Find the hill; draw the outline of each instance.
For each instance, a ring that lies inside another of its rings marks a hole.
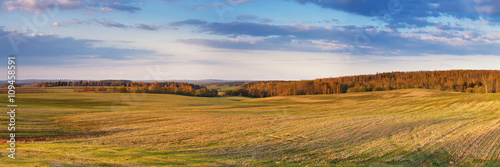
[[[227,166],[326,165],[338,166],[423,165],[498,165],[500,154],[500,117],[500,94],[471,94],[420,89],[324,95],[286,96],[264,98],[224,97],[211,98],[162,94],[103,93],[24,93],[18,98],[20,114],[15,118],[19,120],[18,159],[12,160],[5,158],[0,159],[0,166],[160,166],[164,165],[183,166]],[[0,119],[6,121],[8,115],[2,114]],[[7,128],[1,130],[4,139]],[[7,154],[4,148],[0,153]]]

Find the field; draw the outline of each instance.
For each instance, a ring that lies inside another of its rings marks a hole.
[[[72,93],[73,89],[51,88],[41,92],[21,93],[17,94],[18,112],[16,116],[17,127],[16,160],[7,159],[6,143],[1,151],[0,166],[185,166],[304,166],[411,166],[415,165],[446,166],[500,165],[500,94],[471,94],[418,89],[327,95],[286,96],[265,98],[223,97],[210,98],[160,94],[106,93]],[[0,120],[5,128],[1,128],[3,143],[7,140],[7,114],[0,114]]]
[[[217,89],[218,91],[225,92],[227,90],[237,88],[240,86],[207,86],[208,89]]]
[[[227,90],[234,89],[234,88],[238,88],[240,86],[207,86],[207,89],[217,89],[219,91],[218,94],[220,96],[224,96],[224,92]]]

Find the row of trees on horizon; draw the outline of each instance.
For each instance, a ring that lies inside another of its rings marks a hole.
[[[174,94],[192,96],[212,97],[218,95],[218,91],[215,89],[208,89],[202,86],[193,84],[178,82],[136,82],[125,80],[104,80],[102,81],[67,81],[45,82],[36,83],[31,86],[40,87],[69,86],[84,86],[80,89],[78,88],[73,92],[95,92],[100,93],[104,92],[117,93],[149,93],[170,94]]]
[[[262,81],[248,82],[244,84],[239,88],[224,91],[226,96],[268,97],[275,96],[307,95],[318,94],[334,94],[358,92],[381,91],[399,89],[422,88],[449,91],[472,93],[496,93],[500,92],[500,71],[496,70],[452,70],[450,71],[428,71],[406,72],[379,73],[372,75],[363,75],[311,80],[295,81]]]

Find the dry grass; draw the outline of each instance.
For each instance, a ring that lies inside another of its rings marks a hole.
[[[20,107],[20,126],[26,129],[20,132],[26,136],[46,137],[49,141],[32,141],[25,144],[18,156],[22,157],[28,155],[40,160],[42,165],[64,164],[69,165],[92,165],[101,166],[98,162],[102,161],[109,165],[139,166],[144,165],[197,165],[201,166],[238,165],[297,165],[304,164],[357,165],[376,164],[429,165],[472,164],[495,163],[500,160],[500,94],[469,94],[422,90],[396,90],[398,91],[358,93],[353,94],[276,97],[258,99],[238,97],[228,97],[208,98],[153,94],[77,93],[32,93],[19,95]],[[72,153],[65,157],[64,150],[69,147],[74,151],[81,151],[85,156],[75,158]],[[145,154],[149,160],[133,158],[113,160],[116,156],[132,157]],[[104,149],[105,154],[94,152],[97,148]],[[0,119],[5,122],[6,118],[3,114]]]

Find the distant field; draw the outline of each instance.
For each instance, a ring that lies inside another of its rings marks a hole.
[[[42,88],[32,87],[19,87],[15,89],[15,92],[18,93],[37,93],[48,92],[48,91]],[[7,94],[9,90],[8,88],[0,88],[0,93]]]
[[[207,86],[208,89],[216,89],[222,92],[225,92],[227,90],[237,88],[240,86]]]
[[[480,165],[499,165],[500,155],[500,94],[471,94],[436,91],[419,89],[327,95],[286,96],[265,98],[221,97],[208,98],[162,94],[106,93],[72,93],[73,89],[54,88],[46,90],[53,93],[22,93],[18,95],[18,144],[17,160],[6,159],[6,149],[1,149],[0,166],[185,166],[224,166],[228,165],[249,166],[301,166],[305,165],[324,166],[358,166],[413,165],[446,166],[458,164],[463,166]],[[7,127],[7,114],[0,114],[0,122]],[[1,128],[3,144],[7,138],[5,128]]]

